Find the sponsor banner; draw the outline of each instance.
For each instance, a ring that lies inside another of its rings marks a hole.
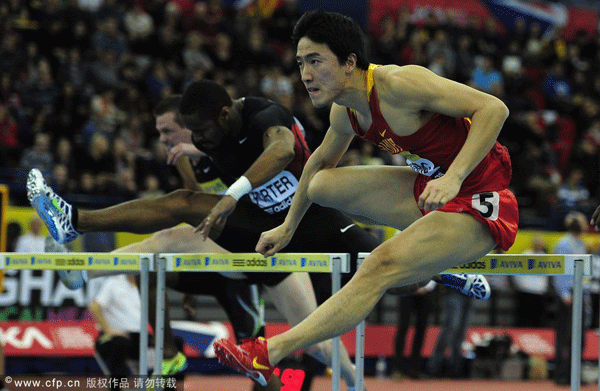
[[[93,357],[95,350],[95,341],[99,333],[93,321],[48,321],[44,322],[0,322],[0,337],[4,344],[4,352],[6,356],[57,357]],[[221,322],[213,322],[205,323],[182,321],[172,321],[171,325],[174,335],[182,337],[185,341],[184,352],[188,357],[215,357],[214,351],[212,347],[214,340],[221,338],[229,338],[231,327]]]
[[[230,253],[226,254],[204,254],[200,256],[192,254],[170,254],[165,256],[167,263],[167,270],[172,271],[214,271],[221,272],[225,271],[266,272],[293,272],[297,271],[312,272],[330,272],[331,268],[331,264],[329,255],[323,254],[278,254],[274,256],[266,258],[260,254],[256,253]]]
[[[554,330],[546,328],[516,328],[494,327],[471,327],[467,329],[465,340],[463,344],[463,349],[469,351],[474,349],[478,342],[485,340],[492,336],[508,334],[512,338],[513,347],[533,356],[539,356],[549,359],[553,359],[555,350]],[[365,357],[394,357],[396,327],[391,325],[367,325],[365,332]],[[583,359],[593,361],[598,360],[599,345],[598,334],[594,331],[590,330],[585,333],[585,342],[582,354]],[[429,326],[426,331],[424,343],[421,352],[422,357],[430,357],[433,351],[437,337],[440,331],[439,326]],[[354,330],[342,336],[342,340],[350,355],[355,356],[355,332]],[[288,324],[278,323],[271,323],[266,326],[266,335],[274,335],[279,334],[289,329]],[[414,327],[410,327],[406,340],[406,356],[410,355],[409,349],[412,344],[412,339],[414,335]]]
[[[515,274],[550,275],[572,274],[572,272],[565,272],[565,255],[522,255],[512,254],[510,255],[489,255],[478,260],[451,268],[445,271],[445,273],[463,273],[476,272],[479,274],[506,274],[510,275]]]
[[[80,320],[92,320],[87,310],[87,306],[102,284],[103,279],[93,279],[81,289],[75,290],[69,290],[59,281],[57,273],[53,270],[9,270],[4,270],[5,275],[4,284],[4,290],[0,295],[0,321],[39,321],[50,320],[57,321]]]
[[[153,255],[149,254],[117,254],[93,253],[0,253],[0,267],[7,269],[31,269],[40,270],[49,269],[56,270],[60,269],[71,270],[104,270],[108,269],[119,270],[140,270],[140,264],[142,259],[148,259]]]
[[[94,342],[98,332],[93,321],[54,321],[52,322],[0,322],[0,336],[4,342],[4,351],[7,356],[66,357],[91,357],[94,353]],[[514,347],[532,356],[538,356],[550,359],[554,358],[555,345],[554,330],[545,328],[470,327],[467,331],[463,349],[472,351],[478,343],[492,336],[506,334],[510,336]],[[182,337],[185,341],[184,352],[188,357],[214,357],[212,345],[215,340],[221,338],[235,339],[230,323],[213,322],[205,323],[174,320],[171,324],[174,334]],[[365,357],[394,357],[396,327],[392,325],[367,325],[365,333]],[[598,334],[593,331],[586,331],[583,355],[584,360],[597,360],[599,351]],[[436,326],[429,326],[426,331],[424,344],[421,353],[425,358],[432,354],[440,328]],[[267,323],[266,328],[266,336],[279,334],[289,329],[286,323]],[[355,356],[355,332],[351,331],[341,337],[350,355]],[[415,328],[409,328],[406,347],[410,347]]]
[[[459,24],[465,25],[472,14],[483,20],[493,17],[502,29],[511,29],[516,18],[522,18],[529,24],[535,22],[539,24],[544,32],[549,31],[553,25],[563,26],[565,38],[569,40],[573,38],[576,31],[581,28],[591,34],[595,32],[598,26],[598,15],[592,10],[566,6],[559,3],[543,3],[533,4],[529,2],[514,0],[404,0],[400,6],[396,0],[370,0],[368,29],[375,34],[379,33],[382,16],[390,15],[396,19],[399,8],[407,9],[412,23],[419,24],[424,22],[430,14],[443,21],[446,17],[447,11],[451,10]]]
[[[4,347],[5,356],[27,356],[50,357],[93,356],[95,338],[98,333],[93,322],[4,322],[0,323],[0,332]]]

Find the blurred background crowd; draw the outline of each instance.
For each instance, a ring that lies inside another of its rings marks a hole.
[[[45,172],[55,189],[68,200],[83,205],[97,207],[139,197],[154,197],[179,187],[179,178],[165,162],[165,151],[154,128],[152,109],[161,98],[180,92],[192,81],[207,77],[225,85],[233,96],[266,96],[290,108],[304,126],[309,147],[316,148],[328,127],[328,109],[314,109],[300,80],[289,35],[301,12],[294,0],[287,0],[267,17],[251,6],[227,6],[220,0],[8,0],[0,3],[0,182],[9,183],[12,205],[27,205],[24,188],[26,172],[35,166]],[[383,16],[376,30],[367,32],[372,63],[419,64],[437,73],[500,97],[512,111],[500,135],[500,141],[509,148],[513,163],[512,188],[519,200],[522,228],[562,229],[562,220],[568,211],[578,210],[589,216],[600,198],[600,73],[594,65],[600,60],[600,36],[582,30],[567,40],[559,26],[544,32],[539,24],[517,19],[511,29],[501,29],[492,17],[486,20],[474,15],[459,20],[450,12],[437,12],[417,18],[401,6],[397,11]],[[402,160],[356,140],[340,164],[403,164]]]

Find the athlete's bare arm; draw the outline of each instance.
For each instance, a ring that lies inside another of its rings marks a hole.
[[[376,77],[382,113],[392,127],[404,120],[398,116],[413,113],[413,118],[423,112],[439,113],[455,117],[469,117],[472,121],[472,125],[464,145],[444,176],[429,183],[419,199],[419,206],[426,210],[432,210],[442,206],[457,195],[463,181],[481,161],[492,148],[509,113],[505,104],[495,97],[462,84],[438,76],[427,69],[419,66],[410,66],[398,67],[384,67]],[[402,129],[391,129],[399,134],[403,133]],[[410,129],[409,135],[417,129]]]
[[[284,170],[287,165],[293,160],[295,154],[294,149],[294,136],[291,130],[283,126],[275,126],[269,128],[263,135],[263,145],[264,149],[262,153],[243,175],[250,181],[253,188],[261,185],[267,182]],[[215,205],[211,212],[195,230],[200,232],[203,237],[207,238],[212,227],[216,224],[221,224],[234,210],[238,200],[226,195]]]
[[[266,256],[271,256],[288,244],[299,223],[312,202],[308,199],[309,185],[315,174],[324,169],[335,167],[348,148],[354,136],[353,132],[345,125],[344,121],[350,124],[344,107],[334,104],[330,114],[330,121],[331,125],[325,136],[323,141],[308,160],[304,168],[290,209],[283,224],[269,231],[263,232],[255,250]]]
[[[244,174],[249,180],[253,188],[262,185],[284,170],[293,159],[295,154],[294,149],[294,136],[291,130],[283,126],[275,126],[269,128],[263,135],[263,152]]]
[[[182,156],[177,160],[175,165],[183,182],[183,188],[193,191],[201,191],[200,187],[197,182],[194,173],[191,163],[188,157]]]

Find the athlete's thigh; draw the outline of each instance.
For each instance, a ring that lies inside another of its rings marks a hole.
[[[386,241],[376,248],[373,252],[375,256],[367,258],[357,273],[374,273],[384,286],[391,285],[413,283],[429,278],[451,267],[477,259],[491,251],[496,245],[487,226],[480,222],[470,215],[465,213],[451,213],[435,211],[421,218],[404,230]]]
[[[420,212],[414,199],[413,190],[414,183],[417,173],[408,167],[390,166],[353,166],[322,170],[317,173],[311,182],[309,189],[309,196],[311,200],[321,205],[336,208],[355,216],[361,216],[379,223],[401,229],[405,228],[421,216]]]
[[[202,236],[198,233],[194,233],[194,227],[186,224],[160,231],[144,241],[148,252],[161,252],[184,253],[225,253],[229,252],[210,239],[203,240]]]

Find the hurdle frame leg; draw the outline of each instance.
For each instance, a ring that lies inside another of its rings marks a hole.
[[[582,287],[584,267],[582,259],[576,259],[574,262],[574,283],[573,296],[572,319],[571,369],[570,383],[571,383],[571,391],[579,391],[581,384],[581,361],[582,353],[581,349],[582,339],[583,300],[583,294]]]
[[[156,260],[157,283],[156,304],[156,318],[154,334],[155,336],[155,364],[153,373],[155,378],[156,379],[162,376],[161,370],[164,353],[164,326],[165,304],[166,282],[166,259],[160,255]],[[158,391],[163,390],[158,381],[158,385],[154,389]]]
[[[148,296],[149,290],[149,272],[151,259],[147,259],[147,262],[142,261],[140,265],[140,288],[141,302],[140,325],[139,358],[139,376],[144,380],[148,374],[147,351],[148,353],[148,332],[149,310],[149,300]],[[143,381],[141,383],[141,389],[146,391],[146,386],[145,381]]]
[[[355,389],[358,391],[362,391],[364,387],[364,364],[365,356],[364,351],[365,343],[365,339],[366,321],[362,320],[356,327],[356,338],[355,361],[356,381],[356,385]],[[368,254],[369,253],[359,253],[357,259],[357,270],[359,269],[362,263]]]
[[[337,336],[332,339],[332,391],[340,391],[341,387],[340,381],[341,371],[341,337]],[[333,271],[331,275],[332,281],[332,297],[341,287],[341,258],[332,258],[332,265]]]

